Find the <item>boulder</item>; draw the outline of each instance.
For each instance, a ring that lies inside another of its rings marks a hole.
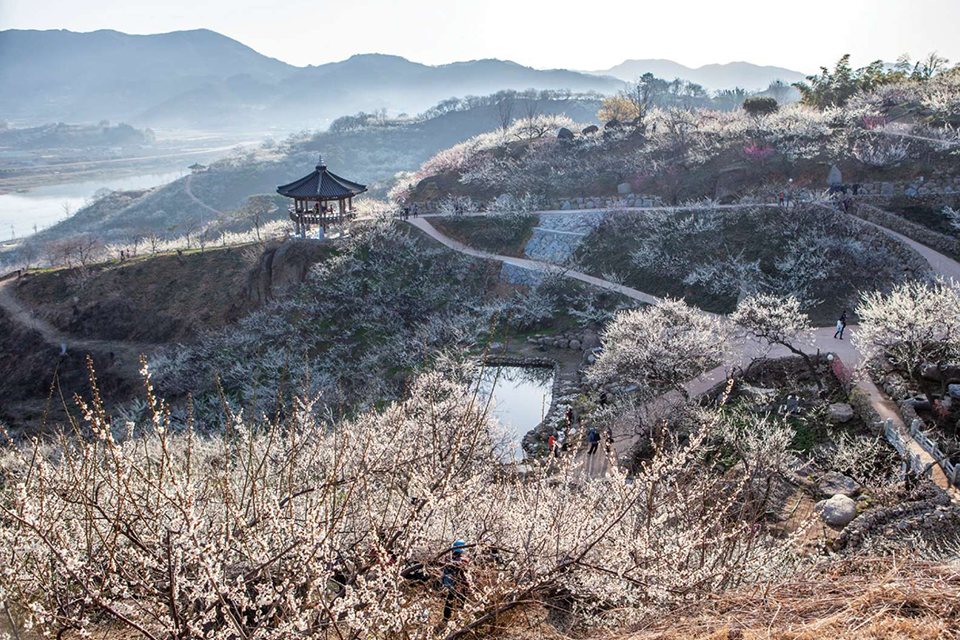
[[[579,340],[571,340],[569,345],[569,349],[580,350],[581,346],[581,344]]]
[[[845,475],[835,472],[829,472],[822,477],[818,486],[819,490],[822,495],[828,496],[843,495],[851,498],[857,495],[861,489],[860,485],[853,479]]]
[[[590,125],[581,130],[581,134],[588,135],[593,134],[599,131],[599,127],[595,125]]]
[[[843,527],[850,523],[857,516],[856,503],[848,496],[837,494],[830,498],[819,502],[815,506],[815,510],[819,515],[822,521],[828,525],[835,527]]]
[[[574,133],[570,130],[566,128],[562,128],[558,131],[557,138],[560,140],[574,140]]]
[[[904,400],[902,404],[904,405],[911,406],[916,410],[927,410],[931,408],[931,404],[927,397],[922,395],[920,395]]]
[[[504,345],[500,342],[491,342],[489,345],[489,352],[499,352],[504,350]]]
[[[960,399],[960,384],[949,384],[947,390],[948,388],[948,395],[952,398],[956,399]]]
[[[589,329],[584,331],[581,347],[586,350],[590,350],[595,348],[601,346],[601,343],[599,335],[596,331]]]
[[[854,411],[850,404],[844,403],[835,403],[828,406],[828,417],[831,423],[837,424],[849,422],[854,416]]]
[[[622,183],[617,186],[618,193],[623,195],[631,193],[631,186],[627,183]]]
[[[291,240],[275,246],[268,246],[258,259],[257,263],[248,275],[246,294],[248,300],[260,305],[269,300],[278,299],[304,282],[312,266],[323,259],[329,250],[328,242],[313,240]]]

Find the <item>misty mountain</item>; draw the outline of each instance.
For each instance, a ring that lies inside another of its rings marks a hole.
[[[397,56],[374,54],[356,55],[344,61],[301,68],[265,56],[221,34],[203,29],[150,35],[132,35],[106,30],[91,32],[7,30],[0,33],[0,81],[6,89],[0,97],[2,117],[32,123],[56,120],[77,122],[116,119],[140,125],[216,128],[271,124],[299,128],[324,126],[337,116],[384,107],[393,113],[417,113],[450,96],[481,95],[504,89],[569,89],[576,92],[594,91],[611,93],[621,86],[616,79],[563,70],[540,71],[508,61],[482,60],[433,66],[416,63]]]
[[[241,43],[212,31],[202,29],[149,35],[131,35],[109,30],[90,32],[10,30],[0,32],[0,116],[24,126],[57,120],[68,122],[97,122],[102,119],[119,120],[138,126],[217,129],[274,126],[294,129],[323,128],[338,116],[385,108],[391,114],[422,112],[446,97],[489,94],[505,89],[568,89],[574,92],[614,93],[627,81],[648,70],[663,78],[681,77],[714,89],[740,86],[750,89],[764,88],[775,77],[790,82],[804,78],[802,73],[740,62],[692,69],[666,60],[628,61],[607,71],[593,74],[567,70],[538,70],[509,61],[487,59],[430,66],[392,55],[360,54],[338,62],[299,68],[263,55]]]
[[[110,30],[80,33],[63,30],[9,30],[0,32],[0,83],[4,88],[0,100],[3,117],[14,119],[80,121],[107,119],[133,120],[146,109],[171,98],[238,75],[244,75],[271,86],[292,74],[296,68],[278,60],[264,56],[236,41],[212,31],[202,29],[152,35],[132,35]]]
[[[431,66],[413,62],[398,56],[375,54],[353,55],[345,61],[301,69],[281,82],[281,94],[274,107],[287,118],[317,118],[320,113],[330,118],[349,113],[386,108],[393,112],[418,113],[451,96],[486,95],[505,89],[567,89],[577,92],[613,93],[623,85],[619,80],[564,70],[538,70],[512,62],[490,59]]]
[[[789,84],[804,80],[807,74],[776,66],[762,66],[746,62],[734,62],[723,64],[710,64],[695,68],[688,67],[670,60],[660,59],[645,59],[643,60],[628,60],[607,70],[591,72],[599,75],[610,76],[626,81],[631,81],[648,72],[659,78],[668,79],[681,78],[701,85],[712,90],[740,87],[749,90],[759,90],[767,88],[771,81],[779,79]]]

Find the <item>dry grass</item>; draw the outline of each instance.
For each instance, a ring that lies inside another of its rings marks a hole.
[[[908,559],[855,558],[824,565],[806,575],[775,584],[728,592],[708,601],[657,619],[629,634],[618,636],[626,640],[740,640],[771,639],[786,640],[960,638],[960,564],[937,564]]]

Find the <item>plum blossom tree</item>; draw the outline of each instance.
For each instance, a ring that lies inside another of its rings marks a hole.
[[[683,383],[698,375],[721,364],[727,349],[728,329],[719,318],[692,308],[681,300],[665,299],[660,304],[637,310],[623,311],[617,314],[601,335],[603,351],[588,371],[588,379],[597,382],[607,382],[616,380],[633,382],[646,389],[652,388],[661,391],[674,390],[689,398]]]
[[[745,506],[743,485],[713,466],[707,437],[715,426],[699,423],[688,443],[659,450],[637,470],[633,483],[616,471],[605,482],[584,482],[573,456],[553,465],[530,461],[524,474],[510,472],[502,432],[468,383],[477,373],[441,359],[436,370],[419,376],[406,400],[338,422],[323,418],[314,399],[301,398],[286,418],[256,419],[224,406],[226,422],[220,434],[203,436],[204,426],[191,422],[177,429],[168,406],[154,394],[145,365],[147,415],[140,423],[116,421],[107,415],[95,387],[90,401],[80,402],[86,436],[60,434],[52,446],[34,441],[6,447],[0,468],[0,546],[6,559],[0,574],[0,592],[18,620],[49,635],[70,630],[86,635],[110,625],[149,640],[197,638],[275,640],[304,635],[333,640],[352,637],[454,640],[493,630],[514,612],[535,607],[559,609],[585,627],[628,624],[640,615],[778,574],[789,568],[792,540],[769,534],[758,512]],[[444,594],[435,589],[456,539],[465,540],[469,585],[443,618]]]
[[[856,310],[859,319],[859,328],[853,339],[854,344],[864,356],[866,364],[876,366],[890,366],[915,380],[919,380],[921,365],[929,361],[939,366],[960,355],[960,285],[954,281],[937,280],[933,282],[913,281],[899,284],[888,293],[877,291],[864,293]]]
[[[812,327],[807,314],[802,311],[802,302],[794,296],[780,296],[768,294],[758,294],[740,301],[730,319],[745,335],[758,341],[763,349],[779,346],[802,358],[816,383],[822,390],[822,382],[810,357],[801,347],[804,343],[812,344]]]

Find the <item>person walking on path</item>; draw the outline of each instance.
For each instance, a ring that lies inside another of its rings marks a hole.
[[[551,457],[558,457],[557,444],[556,437],[551,433],[548,439],[548,452]]]
[[[780,191],[778,197],[778,205],[783,208],[785,200],[785,196],[784,192]]]
[[[414,219],[418,217],[418,206],[415,202],[411,208]]]
[[[468,582],[465,567],[464,554],[466,543],[462,540],[458,540],[453,543],[449,561],[444,565],[441,575],[441,587],[446,592],[443,613],[443,620],[446,624],[451,618],[454,606],[462,606],[466,599],[468,586]]]
[[[614,451],[614,438],[612,428],[608,425],[605,431],[605,452],[608,457],[613,455]]]
[[[588,451],[588,455],[594,455],[597,451],[600,441],[600,436],[595,427],[591,427],[588,433],[588,440],[590,444],[590,447]]]
[[[834,336],[835,339],[843,339],[843,332],[845,328],[847,322],[846,317],[846,311],[843,311],[840,317],[837,322],[837,329]]]

